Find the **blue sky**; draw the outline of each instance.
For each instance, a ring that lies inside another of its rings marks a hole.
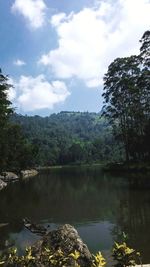
[[[45,115],[63,110],[86,111],[100,111],[102,107],[102,101],[103,75],[106,73],[108,65],[117,57],[122,57],[138,53],[140,45],[139,40],[144,32],[149,29],[150,19],[150,0],[43,0],[0,0],[0,66],[4,74],[9,74],[11,83],[15,86],[9,91],[9,97],[18,113],[34,115],[34,114]]]

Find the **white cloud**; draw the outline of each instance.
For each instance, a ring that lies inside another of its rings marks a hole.
[[[18,66],[22,66],[27,64],[22,60],[18,59],[14,61],[14,65]]]
[[[16,96],[16,92],[14,88],[13,87],[9,89],[8,93],[8,97],[11,102],[13,102]]]
[[[31,111],[43,109],[45,108],[52,109],[55,104],[60,103],[65,101],[66,99],[70,94],[64,82],[58,81],[53,81],[50,83],[48,82],[43,74],[42,74],[34,78],[34,77],[30,76],[21,76],[18,82],[15,82],[14,84],[16,91],[17,96],[15,100],[15,103],[20,110],[27,111]]]
[[[11,86],[7,92],[8,96],[8,98],[11,102],[15,100],[14,99],[16,98],[16,91],[14,87],[13,86],[14,82],[12,78],[8,78],[8,84],[12,85]]]
[[[46,66],[50,66],[56,77],[65,79],[73,77],[76,77],[83,80],[88,87],[96,87],[102,80],[102,78],[107,69],[108,65],[117,57],[122,57],[137,53],[139,48],[139,42],[138,42],[142,35],[149,27],[150,1],[148,0],[120,0],[112,1],[107,0],[103,1],[96,1],[94,8],[85,8],[77,13],[71,13],[68,15],[61,13],[52,16],[51,23],[58,35],[58,48],[50,51],[46,54],[42,55],[39,61],[42,64]]]
[[[14,4],[12,6],[12,12],[17,13],[18,13],[24,16],[24,17],[32,28],[36,29],[42,27],[45,22],[45,16],[46,6],[43,0],[15,0]]]
[[[54,25],[52,26],[57,26],[55,27],[59,26],[60,22],[61,23],[64,19],[65,21],[66,15],[65,13],[60,13],[56,15],[55,14],[52,18],[52,21],[49,21]]]

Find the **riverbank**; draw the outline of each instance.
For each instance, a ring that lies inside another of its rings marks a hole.
[[[105,163],[82,163],[78,164],[69,164],[63,165],[47,166],[41,166],[36,168],[38,171],[42,170],[57,169],[65,168],[78,167],[94,167],[98,166],[103,167],[105,166]]]
[[[121,162],[117,163],[110,163],[106,164],[102,167],[103,171],[110,172],[129,172],[133,173],[133,172],[137,173],[138,172],[150,172],[150,163],[148,162],[130,162],[128,163]]]
[[[49,166],[38,167],[36,168],[38,171],[45,170],[49,170],[66,168],[81,167],[101,167],[101,170],[105,172],[124,173],[142,173],[146,172],[146,173],[150,172],[150,164],[149,162],[143,163],[145,162],[132,162],[128,163],[122,162],[110,162],[112,163],[106,162],[102,162],[100,163],[87,163],[63,165]]]
[[[0,191],[4,189],[9,184],[14,182],[18,182],[19,180],[23,180],[34,176],[38,174],[38,171],[34,169],[29,169],[31,170],[22,170],[17,174],[13,172],[8,172],[6,171],[1,173],[0,176]]]

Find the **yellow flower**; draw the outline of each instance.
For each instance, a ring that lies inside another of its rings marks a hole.
[[[75,260],[76,260],[80,257],[80,253],[79,252],[75,250],[75,252],[68,255],[71,257]]]
[[[45,247],[46,248],[44,248],[47,253],[50,253],[50,249],[49,249]]]
[[[102,252],[98,252],[96,255],[92,255],[94,256],[93,265],[95,267],[103,267],[106,263],[105,259],[104,258],[101,253]]]

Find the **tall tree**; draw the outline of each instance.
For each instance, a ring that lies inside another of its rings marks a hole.
[[[150,29],[143,34],[143,35],[140,41],[141,43],[140,54],[139,56],[141,64],[141,73],[139,81],[139,85],[142,90],[144,91],[144,95],[142,103],[143,103],[143,107],[145,116],[145,124],[144,141],[143,146],[147,156],[150,160],[150,142],[149,138],[150,134]]]
[[[13,110],[11,106],[11,102],[8,99],[8,90],[9,90],[11,86],[8,82],[8,77],[2,74],[1,68],[0,70],[0,169],[2,169],[6,162],[6,156],[5,158],[6,149],[6,145],[5,147],[6,141],[6,134],[9,118],[10,114],[14,111]]]
[[[147,30],[143,35],[140,41],[141,45],[140,50],[140,55],[142,59],[142,60],[144,63],[144,65],[150,68],[150,30]]]
[[[28,166],[32,166],[32,164],[34,164],[35,153],[37,150],[35,152],[35,147],[26,141],[22,133],[20,126],[11,122],[10,121],[10,116],[13,112],[12,103],[9,101],[8,96],[8,92],[12,86],[12,85],[9,84],[9,80],[7,76],[3,75],[1,69],[0,71],[0,172],[3,170],[18,170],[22,168],[26,168]]]
[[[8,100],[8,90],[13,86],[11,85],[10,85],[8,81],[8,77],[2,74],[1,68],[0,71],[0,126],[1,132],[3,128],[8,121],[9,116],[13,111],[12,107],[11,106],[12,103]]]
[[[132,56],[130,57],[122,58],[118,58],[113,61],[110,65],[107,72],[104,77],[104,91],[103,95],[105,103],[104,109],[104,113],[108,118],[115,128],[117,125],[117,135],[121,138],[124,143],[125,151],[126,155],[126,159],[128,162],[131,148],[131,135],[134,136],[135,132],[139,131],[139,126],[140,122],[139,119],[142,115],[140,104],[140,97],[138,83],[138,79],[140,71],[138,56]]]
[[[144,91],[143,106],[144,104],[145,114],[147,114],[149,118],[150,114],[150,31],[146,31],[143,35],[140,41],[141,42],[140,55],[139,55],[141,66],[141,73],[139,81],[139,85],[142,90]]]
[[[128,161],[130,157],[134,159],[140,159],[146,157],[146,152],[144,148],[144,144],[146,128],[147,122],[149,127],[150,115],[150,77],[149,72],[150,64],[150,31],[146,31],[141,40],[142,45],[140,51],[140,56],[132,56],[124,58],[118,58],[113,61],[110,65],[107,72],[104,77],[104,92],[103,94],[105,106],[104,107],[104,115],[109,118],[114,127],[120,135],[124,144],[126,155],[126,160]]]

